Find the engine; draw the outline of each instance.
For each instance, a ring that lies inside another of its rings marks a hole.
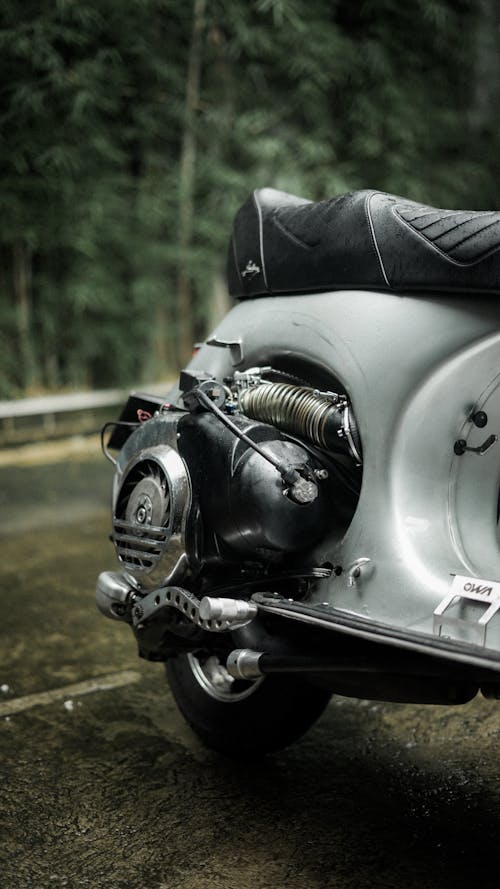
[[[359,490],[361,447],[357,428],[347,396],[320,391],[279,378],[273,370],[256,368],[220,382],[207,374],[183,372],[180,380],[181,398],[176,405],[151,404],[135,395],[129,403],[108,446],[122,444],[114,493],[113,538],[120,563],[137,588],[147,590],[163,583],[176,583],[226,569],[260,572],[274,566],[299,564],[335,523],[347,522],[355,507]]]

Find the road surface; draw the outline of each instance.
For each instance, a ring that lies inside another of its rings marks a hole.
[[[143,664],[137,657],[129,628],[104,620],[94,608],[94,582],[98,572],[115,564],[108,536],[109,465],[84,452],[59,463],[0,467],[0,508],[2,632],[0,654],[0,882],[1,889],[101,889],[418,889],[497,888],[500,880],[500,704],[479,698],[462,708],[402,706],[334,698],[324,716],[302,741],[261,763],[235,763],[204,749],[181,720],[166,688],[161,665]]]

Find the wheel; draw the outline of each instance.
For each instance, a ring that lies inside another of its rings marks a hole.
[[[269,676],[250,681],[234,680],[215,654],[198,653],[180,654],[169,659],[166,665],[166,673],[176,704],[187,722],[208,747],[233,757],[262,755],[284,747],[302,735],[324,711],[332,692],[317,688],[300,677]]]

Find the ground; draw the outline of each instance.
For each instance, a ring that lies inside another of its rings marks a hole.
[[[0,654],[0,886],[4,889],[79,887],[123,889],[384,889],[496,887],[499,881],[500,787],[500,703],[479,698],[460,708],[394,705],[335,697],[321,720],[298,744],[260,762],[236,763],[205,750],[181,719],[166,686],[161,666],[139,661],[130,629],[99,616],[94,605],[95,579],[100,570],[114,567],[113,550],[108,540],[110,467],[93,454],[78,450],[62,462],[35,463],[0,468],[0,511],[2,615]],[[62,451],[43,458],[62,461]]]

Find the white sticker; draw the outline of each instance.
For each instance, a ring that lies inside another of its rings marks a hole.
[[[451,593],[484,602],[495,602],[500,600],[500,582],[467,576],[456,575],[453,580],[450,590]]]

